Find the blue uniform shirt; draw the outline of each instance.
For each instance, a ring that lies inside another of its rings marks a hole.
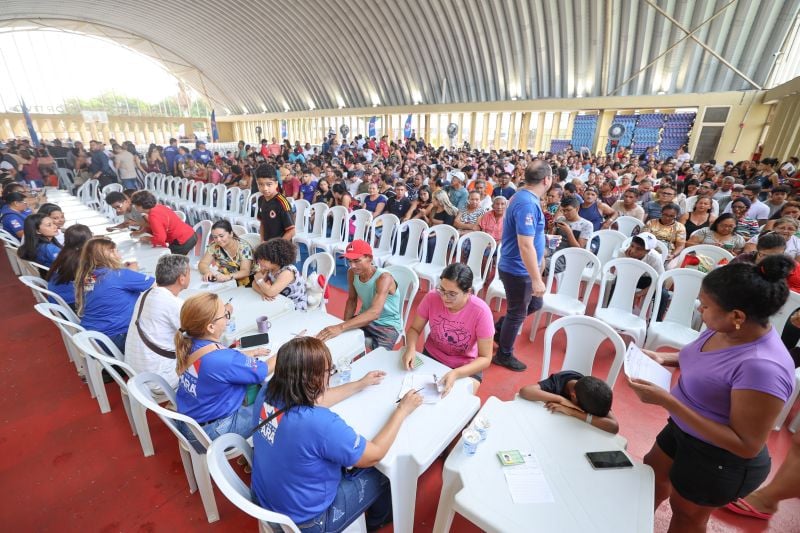
[[[5,205],[0,212],[0,218],[2,218],[2,226],[4,230],[15,236],[20,232],[24,230],[24,221],[31,212],[30,208],[20,212],[18,212],[12,209],[9,205]]]
[[[132,316],[136,301],[141,293],[152,286],[155,278],[127,269],[111,270],[107,268],[99,268],[94,273],[95,280],[84,289],[84,306],[81,324],[85,329],[102,332],[108,336],[112,336],[127,332]]]
[[[171,173],[174,168],[175,160],[179,152],[179,147],[170,145],[163,149],[163,153],[166,163],[167,168]]]
[[[72,281],[65,283],[60,283],[58,277],[58,273],[53,273],[48,282],[48,289],[53,292],[62,297],[65,302],[70,305],[75,303],[74,284]]]
[[[42,242],[37,245],[35,261],[44,266],[50,267],[55,260],[61,250],[61,247],[51,242]]]
[[[267,509],[287,515],[296,523],[303,523],[319,515],[329,507],[335,498],[338,486],[342,478],[342,467],[352,467],[363,455],[367,441],[327,407],[316,406],[312,407],[297,407],[281,414],[262,427],[253,435],[254,459],[252,478],[252,489],[260,505]],[[263,388],[257,399],[253,427],[280,408],[265,402],[265,392]]]
[[[180,375],[176,397],[178,412],[191,417],[201,423],[229,416],[241,407],[248,385],[262,382],[266,379],[268,370],[266,363],[248,356],[237,350],[224,348],[215,350],[203,356]],[[212,342],[207,340],[194,340],[191,350],[192,354]]]
[[[301,183],[300,188],[301,197],[310,203],[314,203],[313,202],[314,195],[317,187],[318,181],[312,181],[306,185]]]
[[[208,150],[202,150],[196,149],[192,151],[192,156],[194,160],[205,165],[212,160],[213,156],[212,152]]]
[[[544,231],[545,225],[545,219],[538,197],[530,191],[521,189],[515,193],[509,203],[504,219],[502,239],[502,250],[499,269],[515,276],[530,276],[522,260],[517,240],[518,235],[533,237],[537,258],[540,263],[544,255],[545,241]]]

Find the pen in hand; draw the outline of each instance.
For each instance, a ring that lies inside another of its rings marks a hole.
[[[416,393],[417,393],[421,392],[424,388],[425,387],[422,387],[413,391]],[[400,402],[402,398],[399,399],[395,401],[396,404]]]

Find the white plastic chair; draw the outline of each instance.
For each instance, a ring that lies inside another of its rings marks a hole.
[[[779,311],[770,317],[769,320],[770,324],[774,327],[778,335],[781,336],[788,320],[795,310],[800,309],[800,294],[793,291],[789,291],[789,295],[786,301]]]
[[[201,258],[204,256],[209,243],[212,224],[212,222],[208,220],[202,220],[193,226],[197,238],[197,242],[194,249],[194,256]]]
[[[101,191],[100,198],[103,199],[111,192],[122,192],[123,188],[122,184],[118,183],[112,183],[103,187]]]
[[[344,254],[347,244],[355,240],[361,240],[368,241],[369,237],[368,233],[371,226],[372,218],[372,213],[365,209],[359,209],[350,212],[346,220],[345,227],[345,234],[346,232],[345,242],[335,244],[332,249],[332,253],[335,258]]]
[[[422,239],[422,248],[423,262],[414,264],[412,268],[421,280],[425,280],[428,284],[428,290],[433,289],[446,266],[453,262],[459,238],[459,233],[454,227],[444,224],[440,224],[426,229]],[[435,237],[435,245],[430,255],[428,255],[428,244],[431,237]]]
[[[63,307],[68,311],[70,320],[80,324],[80,320],[76,315],[62,297],[48,288],[48,283],[43,279],[37,276],[32,276],[24,275],[19,277],[20,281],[32,290],[35,299],[40,303],[48,303],[51,298],[53,302]]]
[[[365,201],[365,200],[369,195],[369,193],[359,193],[354,196],[354,197],[359,203],[363,205]]]
[[[0,229],[0,239],[12,246],[17,247],[21,246],[21,241],[15,236],[5,230]]]
[[[373,260],[378,267],[383,266],[386,259],[391,256],[393,252],[395,239],[397,238],[397,230],[400,225],[400,221],[398,217],[390,213],[385,213],[373,218],[371,223],[369,232],[370,236],[370,241],[373,251]],[[379,228],[381,232],[380,240],[377,235]],[[376,247],[376,241],[378,242]]]
[[[246,233],[240,236],[240,238],[243,241],[247,242],[252,247],[253,251],[263,242],[259,233]]]
[[[642,228],[646,225],[639,219],[635,217],[629,216],[619,216],[615,221],[617,226],[617,230],[622,233],[627,237],[632,236],[634,231]]]
[[[589,279],[596,279],[600,268],[600,260],[588,250],[577,248],[566,248],[555,253],[551,259],[551,266],[548,276],[542,308],[536,313],[530,335],[531,342],[535,339],[542,316],[546,313],[550,314],[548,324],[552,321],[553,315],[563,316],[585,315],[593,283],[585,283],[581,294],[582,274],[588,271]],[[555,264],[560,258],[564,258],[564,270],[556,275],[555,271]],[[558,282],[554,293],[553,284],[558,276]]]
[[[458,241],[456,248],[455,262],[461,262],[464,245],[465,242],[470,242],[470,249],[466,264],[472,270],[473,276],[473,290],[476,295],[483,289],[487,277],[492,264],[493,257],[497,244],[493,237],[489,234],[481,231],[473,231],[461,236]]]
[[[243,225],[248,228],[252,232],[257,232],[260,226],[260,222],[257,217],[258,205],[258,199],[262,196],[260,192],[252,193],[243,201],[242,211],[242,215],[236,218],[236,223]]]
[[[17,256],[17,262],[19,266],[22,273],[26,275],[30,275],[36,277],[42,277],[42,272],[49,272],[49,267],[40,264],[34,261],[30,261],[22,259]]]
[[[321,252],[310,255],[304,262],[302,268],[302,274],[304,279],[308,281],[310,272],[314,272],[325,277],[325,282],[322,291],[323,295],[319,307],[322,311],[326,311],[326,301],[324,295],[331,278],[334,274],[335,270],[335,261],[333,256],[325,252]]]
[[[647,339],[644,348],[653,349],[664,347],[671,347],[680,349],[696,339],[699,334],[692,326],[696,302],[705,273],[692,269],[673,269],[662,274],[658,280],[654,309],[655,314],[658,310],[661,302],[664,284],[672,279],[673,285],[673,290],[670,304],[662,320],[658,320],[657,316],[651,317],[647,332]]]
[[[72,340],[74,335],[85,330],[83,329],[78,318],[70,308],[51,303],[38,303],[33,306],[37,312],[52,322],[58,329],[62,337],[69,360],[74,364],[79,375],[86,376],[86,366],[84,358]],[[92,398],[96,397],[94,385],[87,376],[87,384]]]
[[[177,405],[175,393],[163,377],[152,373],[144,372],[133,376],[127,383],[129,395],[146,409],[154,412],[174,434],[178,440],[179,450],[191,493],[195,493],[199,489],[208,521],[212,523],[220,519],[214,495],[205,454],[197,451],[181,432],[177,426],[182,422],[187,426],[205,450],[210,446],[211,442],[208,436],[194,419],[159,405],[159,399],[153,396],[151,385],[157,390],[163,391],[166,397],[173,405]],[[239,452],[228,453],[228,458],[237,457]]]
[[[237,219],[243,215],[243,208],[244,204],[242,196],[245,191],[237,187],[230,187],[227,192],[227,210],[224,215],[224,218],[232,224],[237,224]]]
[[[599,246],[595,254],[600,261],[601,267],[614,258],[614,253],[622,244],[626,238],[624,234],[615,230],[599,230],[593,232],[587,241],[585,248],[590,251],[592,242],[595,238],[599,239]],[[596,283],[600,282],[599,277],[590,278],[590,272],[584,270],[583,277],[583,281],[592,281]]]
[[[96,179],[89,179],[78,188],[77,195],[81,202],[88,207],[99,209],[100,205],[98,194],[99,181]]]
[[[229,461],[229,454],[233,453],[243,456],[249,466],[253,466],[253,449],[242,436],[231,433],[220,436],[212,442],[207,451],[208,471],[219,489],[227,499],[242,511],[259,521],[259,530],[265,532],[271,532],[272,528],[268,524],[279,524],[284,532],[301,533],[298,528],[288,516],[265,509],[253,501],[251,489],[239,476],[232,467]],[[360,518],[342,531],[349,533],[366,532],[366,523],[363,513]]]
[[[623,363],[626,347],[620,335],[611,327],[602,321],[592,317],[581,315],[576,315],[558,319],[548,326],[545,332],[544,350],[541,377],[542,381],[549,376],[553,337],[558,331],[563,329],[567,338],[565,355],[561,370],[571,370],[579,372],[586,376],[592,375],[592,368],[599,346],[608,338],[611,342],[615,351],[614,358],[605,381],[613,389],[615,383]]]
[[[12,245],[7,242],[4,242],[4,247],[10,264],[14,275],[19,276],[23,274],[21,264],[20,266],[18,255],[18,248]]]
[[[121,354],[111,340],[104,334],[94,331],[84,331],[74,336],[73,341],[77,347],[86,357],[88,373],[92,374],[94,383],[103,384],[101,370],[105,370],[119,386],[124,409],[128,418],[133,434],[139,437],[143,452],[145,457],[153,455],[154,451],[146,416],[143,406],[137,402],[130,399],[127,382],[137,373],[129,365],[120,359]],[[97,391],[97,399],[101,406],[101,412],[106,413],[110,411],[110,407],[104,384]],[[103,350],[111,350],[114,355],[110,356]],[[123,372],[125,377],[119,372],[120,368]],[[160,397],[162,403],[166,398]]]
[[[428,229],[428,225],[424,221],[417,219],[412,219],[402,223],[398,228],[394,240],[394,249],[392,255],[384,258],[384,265],[397,265],[412,266],[420,261],[420,252],[422,244],[422,235]],[[407,243],[405,252],[401,253],[403,237],[405,233],[407,235],[406,239]]]
[[[333,254],[333,250],[335,246],[346,242],[348,214],[347,208],[340,206],[333,206],[329,211],[330,221],[326,216],[326,221],[323,227],[322,235],[311,240],[309,249],[309,253],[313,253],[318,250]],[[326,237],[328,228],[330,228],[330,237]]]
[[[734,255],[719,246],[704,244],[700,244],[698,245],[688,246],[681,251],[675,264],[680,265],[682,264],[685,257],[690,253],[695,253],[697,256],[702,255],[711,259],[715,267],[723,260],[727,260],[728,262],[734,259]]]
[[[235,235],[239,237],[247,233],[247,228],[244,226],[237,224],[233,224],[232,226],[232,230]]]
[[[401,316],[402,320],[400,337],[403,339],[403,346],[406,342],[406,327],[413,302],[419,288],[419,279],[414,271],[409,267],[402,265],[391,265],[384,269],[391,273],[397,285],[397,293],[402,297],[401,308]]]
[[[329,208],[324,202],[319,202],[310,206],[307,213],[310,223],[305,225],[305,231],[296,231],[293,241],[298,247],[302,244],[306,246],[310,256],[311,254],[311,242],[315,239],[322,238],[325,234],[327,219]]]
[[[630,258],[618,258],[605,263],[602,268],[602,278],[597,306],[594,316],[611,326],[619,332],[630,336],[638,346],[642,346],[645,340],[647,324],[646,317],[658,279],[658,275],[654,269],[642,261]],[[645,274],[649,275],[652,281],[645,291],[640,311],[635,314],[634,309],[638,281]],[[604,303],[606,291],[610,290],[613,282],[613,295]]]
[[[307,200],[299,199],[294,202],[295,216],[294,221],[296,234],[302,232],[307,232],[309,210],[311,205]]]
[[[506,299],[505,287],[499,277],[499,273],[497,271],[493,279],[489,284],[484,298],[487,304],[491,306],[492,300],[497,299],[497,304],[496,311],[500,312],[502,301]],[[498,243],[496,257],[496,263],[499,265],[501,253],[501,245]]]
[[[175,211],[175,213],[182,222],[186,222],[187,220],[187,214],[182,211]]]

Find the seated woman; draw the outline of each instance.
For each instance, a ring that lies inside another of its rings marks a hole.
[[[455,218],[458,213],[458,209],[452,204],[446,192],[442,189],[433,194],[431,207],[425,219],[429,226],[433,226],[441,224],[453,225]]]
[[[684,214],[680,217],[679,222],[685,225],[687,236],[692,236],[697,230],[709,227],[716,219],[712,213],[712,204],[710,198],[700,197],[694,204],[692,211]]]
[[[412,215],[412,218],[417,218],[425,221],[432,205],[432,194],[430,189],[427,185],[423,185],[418,191],[417,202],[415,209]]]
[[[313,203],[324,203],[331,207],[333,206],[334,199],[333,194],[330,189],[329,183],[326,178],[320,178],[317,183],[317,189],[314,195]]]
[[[251,285],[251,274],[253,270],[253,251],[249,243],[243,241],[235,234],[229,221],[225,220],[219,220],[213,224],[210,233],[211,242],[208,246],[206,252],[198,265],[198,269],[204,281],[217,282],[224,282],[232,280],[236,280],[238,286],[246,287]]]
[[[114,242],[102,237],[95,237],[86,242],[83,248],[75,276],[75,296],[76,312],[81,318],[81,325],[86,329],[104,333],[124,353],[125,342],[128,328],[136,302],[140,294],[154,284],[155,278],[137,272],[137,263],[128,263],[123,267],[121,259]]]
[[[211,440],[224,433],[235,433],[245,436],[251,431],[255,403],[245,407],[243,403],[248,385],[263,383],[274,366],[274,357],[266,364],[255,357],[268,355],[267,349],[259,348],[246,352],[227,348],[220,344],[220,340],[227,327],[232,309],[215,293],[201,293],[188,298],[183,304],[180,314],[180,328],[175,335],[177,370],[179,377],[176,399],[178,412],[195,419]],[[202,447],[186,424],[181,423],[178,428],[199,451]]]
[[[684,248],[686,244],[686,230],[684,225],[677,221],[679,210],[678,206],[672,202],[663,206],[660,217],[652,219],[646,222],[645,231],[649,232],[655,235],[657,239],[667,244],[669,251],[666,261],[668,262],[677,257]]]
[[[373,218],[378,216],[385,210],[387,199],[384,195],[380,194],[377,183],[371,182],[368,187],[368,194],[364,199],[364,208],[372,213]]]
[[[747,216],[751,203],[749,199],[744,197],[734,199],[731,203],[731,212],[735,217],[736,223],[735,232],[743,237],[747,240],[755,236],[759,233],[759,226],[758,221]]]
[[[768,221],[767,222],[762,229],[762,231],[767,231],[772,230],[777,220],[781,218],[791,218],[800,221],[800,202],[792,201],[788,201],[782,208],[779,213],[780,216],[776,216],[776,218]],[[794,235],[800,238],[800,230]]]
[[[473,190],[468,196],[466,207],[460,211],[454,221],[453,225],[458,229],[460,234],[464,234],[473,231],[480,231],[480,227],[478,221],[488,210],[484,209],[480,207],[481,197],[479,192]]]
[[[656,363],[681,368],[678,383],[669,391],[639,379],[628,380],[628,384],[644,403],[657,405],[665,409],[671,417],[643,461],[655,472],[655,509],[668,498],[673,511],[669,531],[694,532],[705,531],[708,519],[714,509],[738,500],[760,486],[770,472],[770,458],[766,442],[772,431],[775,420],[792,393],[795,379],[794,365],[776,330],[769,324],[769,318],[781,309],[790,294],[785,278],[795,267],[793,261],[782,255],[766,257],[759,265],[731,264],[714,269],[703,278],[699,295],[701,319],[709,327],[678,353],[645,351]]]
[[[265,299],[270,300],[279,295],[283,295],[293,301],[296,310],[307,310],[307,298],[305,280],[294,264],[296,257],[296,248],[292,242],[281,238],[274,238],[259,245],[255,252],[255,257],[259,270],[255,277],[253,289]]]
[[[424,344],[423,353],[453,369],[440,378],[444,395],[448,394],[456,380],[463,377],[471,377],[476,391],[482,379],[483,370],[491,365],[495,327],[491,311],[487,304],[472,293],[473,275],[470,268],[460,263],[454,263],[447,266],[441,274],[439,287],[425,295],[407,332],[406,348],[402,356],[403,368],[413,370],[416,353],[417,338],[422,334],[426,324],[430,324],[430,333]]]
[[[708,244],[720,247],[735,255],[739,253],[745,246],[745,240],[739,235],[734,232],[736,226],[735,217],[729,213],[723,213],[709,227],[699,229],[692,234],[687,242],[688,246],[703,244]]]
[[[784,253],[791,258],[795,260],[800,256],[800,239],[796,236],[800,223],[798,220],[790,217],[784,217],[774,221],[771,231],[785,238],[785,249]],[[766,233],[762,233],[761,235],[751,238],[744,247],[744,252],[751,252],[756,250],[757,241]]]
[[[52,218],[42,214],[36,213],[26,217],[24,224],[24,237],[22,243],[18,249],[17,253],[20,258],[29,261],[33,261],[41,265],[49,268],[58,255],[61,250],[61,246],[55,238],[58,232],[58,228]]]
[[[383,372],[371,372],[361,380],[333,389],[328,384],[333,364],[329,350],[322,341],[312,337],[299,337],[289,341],[279,349],[274,375],[257,399],[249,428],[257,426],[253,436],[254,452],[252,482],[252,491],[258,504],[269,510],[287,515],[305,532],[341,531],[365,512],[368,530],[372,531],[392,521],[391,496],[388,479],[374,467],[386,454],[394,441],[403,422],[422,402],[421,396],[412,389],[401,399],[383,427],[371,441],[361,436],[328,407],[372,384],[379,384],[383,377]]]
[[[49,217],[53,220],[58,230],[55,239],[59,244],[63,246],[65,237],[62,229],[66,221],[65,216],[60,206],[52,203],[46,203],[41,205],[37,211],[39,213]]]
[[[171,253],[185,255],[192,250],[197,242],[197,238],[192,227],[181,220],[173,210],[162,204],[158,204],[155,196],[150,191],[142,190],[135,193],[131,198],[131,202],[138,212],[145,217],[148,223],[152,237],[142,237],[139,241],[144,243],[149,242],[156,247],[168,247]]]
[[[76,224],[66,230],[63,248],[51,266],[47,276],[48,289],[57,294],[71,307],[75,310],[75,297],[74,282],[82,250],[86,242],[92,238],[92,232],[86,225]]]

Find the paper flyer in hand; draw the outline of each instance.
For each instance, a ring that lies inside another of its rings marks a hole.
[[[654,384],[668,391],[671,389],[671,372],[659,364],[644,353],[632,342],[628,347],[625,354],[623,367],[626,375],[630,378],[640,379]]]
[[[436,376],[429,374],[421,374],[408,372],[404,378],[402,384],[398,397],[398,399],[402,399],[409,390],[416,390],[423,398],[423,403],[429,404],[436,403],[440,400],[441,395],[436,386]]]

